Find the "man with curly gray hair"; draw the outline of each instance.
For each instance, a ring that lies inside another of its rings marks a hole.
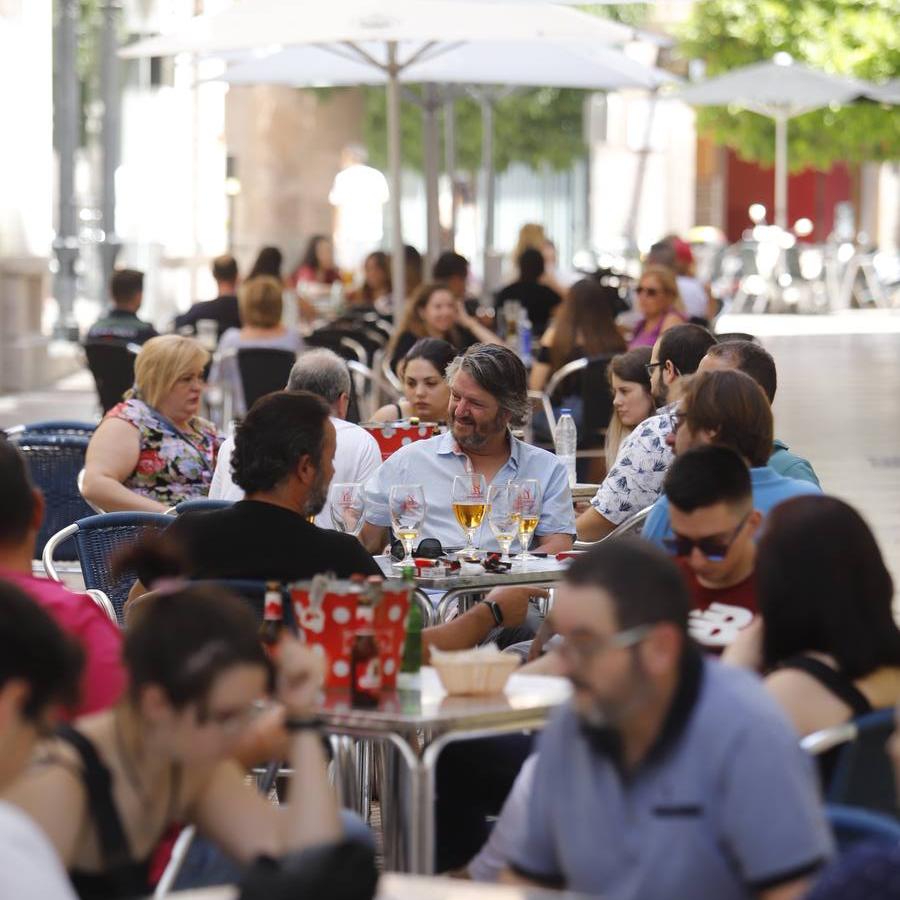
[[[446,373],[451,392],[448,412],[449,432],[404,446],[383,463],[366,485],[367,509],[362,539],[368,548],[379,551],[385,545],[390,518],[388,499],[391,486],[398,484],[421,484],[424,488],[427,510],[421,538],[437,538],[445,549],[462,545],[463,535],[452,510],[451,495],[454,476],[470,473],[483,474],[488,485],[528,479],[538,479],[543,493],[541,515],[534,539],[540,551],[554,553],[570,548],[575,530],[571,495],[564,467],[553,453],[524,443],[512,435],[509,428],[523,424],[528,410],[526,371],[519,357],[500,345],[475,344],[448,366]],[[486,521],[476,535],[477,545],[483,549],[499,549]]]

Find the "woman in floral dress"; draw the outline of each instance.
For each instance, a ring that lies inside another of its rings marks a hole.
[[[87,450],[83,493],[91,503],[106,511],[136,510],[162,512],[183,500],[207,496],[221,439],[213,423],[198,416],[204,383],[203,373],[210,356],[195,339],[172,335],[155,337],[144,344],[135,364],[135,386],[124,401],[110,410],[93,435]]]

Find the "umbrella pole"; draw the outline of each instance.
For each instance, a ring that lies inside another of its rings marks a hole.
[[[437,111],[439,100],[435,85],[427,84],[424,89],[423,118],[423,136],[427,226],[427,248],[426,252],[427,270],[429,274],[440,252],[439,193],[439,136],[437,118]]]
[[[451,201],[451,211],[449,249],[455,252],[455,244],[457,217],[456,175],[456,148],[455,125],[455,96],[452,90],[448,90],[445,95],[444,112],[444,144],[445,166],[449,181]]]
[[[787,140],[788,118],[785,113],[778,113],[775,117],[775,129],[776,133],[775,152],[775,223],[780,229],[786,229],[788,222],[788,147]]]
[[[483,258],[483,294],[488,297],[498,285],[493,283],[492,259],[494,250],[495,206],[496,183],[494,161],[494,97],[486,93],[480,96],[482,119],[482,165],[484,181],[484,235]]]
[[[387,84],[387,116],[391,225],[391,238],[390,242],[394,321],[399,322],[405,300],[405,265],[402,234],[401,205],[400,91],[399,68],[397,61],[397,43],[392,41],[388,43]]]

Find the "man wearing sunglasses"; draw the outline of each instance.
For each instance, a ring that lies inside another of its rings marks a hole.
[[[509,866],[500,877],[505,883],[550,885],[611,900],[669,900],[673,898],[792,900],[805,895],[811,877],[832,854],[832,838],[822,810],[814,768],[781,710],[753,675],[702,656],[688,636],[689,596],[676,565],[660,551],[643,542],[626,540],[600,545],[572,562],[551,614],[562,642],[556,651],[573,686],[572,701],[557,711],[540,736],[525,828],[515,838]]]
[[[707,649],[718,652],[733,641],[739,630],[750,624],[757,611],[754,571],[756,555],[755,540],[763,515],[754,509],[750,473],[742,459],[727,447],[703,446],[691,450],[676,459],[666,477],[664,489],[668,504],[673,535],[663,539],[663,546],[676,560],[684,575],[692,600],[690,636]]]

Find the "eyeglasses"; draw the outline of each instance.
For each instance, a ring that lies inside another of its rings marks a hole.
[[[412,556],[426,559],[438,559],[445,554],[440,540],[432,538],[426,538],[421,541],[417,549],[413,552]],[[398,561],[404,559],[404,551],[403,544],[400,540],[396,539],[391,542],[391,558]]]
[[[653,374],[654,369],[663,365],[664,364],[660,362],[645,364],[645,370],[647,374],[648,378],[652,380]]]
[[[669,413],[668,419],[669,419],[670,430],[672,434],[676,433],[684,422],[686,417],[684,413],[675,411]]]
[[[596,654],[614,649],[625,649],[636,645],[645,639],[652,631],[653,625],[645,624],[621,631],[605,637],[581,638],[570,638],[561,636],[556,648],[562,655],[574,658],[577,662],[586,663]]]
[[[675,534],[674,538],[663,538],[663,545],[673,555],[679,557],[689,557],[695,546],[709,562],[720,562],[724,560],[733,544],[749,518],[749,511],[741,520],[727,540],[723,542],[714,538],[702,538],[695,540],[681,535]]]
[[[208,711],[206,718],[206,722],[211,724],[229,734],[235,734],[242,730],[245,725],[254,720],[272,706],[271,700],[263,699],[258,699],[253,701],[244,708],[218,711]]]
[[[649,297],[654,297],[660,294],[660,290],[656,288],[652,288],[643,286],[639,286],[635,288],[635,294],[639,296],[645,294]]]

